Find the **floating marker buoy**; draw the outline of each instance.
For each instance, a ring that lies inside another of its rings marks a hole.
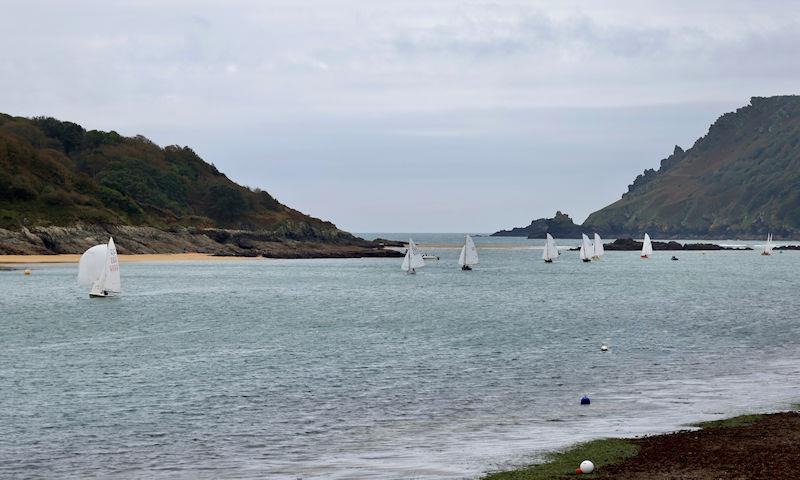
[[[588,396],[585,395],[581,397],[580,402],[581,405],[588,405],[590,404],[590,400]]]
[[[601,351],[606,351],[608,350],[608,346],[604,344],[602,346],[601,344],[601,348],[600,346]]]
[[[579,470],[583,473],[585,474],[589,474],[593,472],[594,468],[594,466],[592,462],[588,460],[583,460],[585,461],[581,462]]]
[[[23,272],[24,276],[25,274],[26,276],[31,274],[31,270],[29,269],[25,269]]]
[[[579,475],[583,473],[580,468],[576,468],[575,473]]]

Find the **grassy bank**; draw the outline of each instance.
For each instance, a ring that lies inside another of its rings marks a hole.
[[[579,478],[645,479],[660,478],[722,478],[713,475],[729,475],[735,478],[755,478],[768,472],[771,478],[793,478],[794,472],[785,468],[792,466],[793,459],[800,461],[800,414],[793,411],[773,414],[754,414],[694,424],[699,430],[688,430],[640,438],[618,439],[602,439],[580,444],[563,451],[548,454],[544,463],[522,467],[517,469],[487,474],[482,480],[550,480],[576,477],[575,470],[583,460],[592,460],[596,472]],[[800,404],[793,404],[791,408],[800,411]]]
[[[564,451],[547,454],[545,463],[533,465],[514,470],[494,473],[485,476],[484,480],[541,480],[558,479],[567,474],[575,474],[575,470],[583,460],[590,459],[597,467],[618,462],[626,458],[634,456],[638,453],[639,447],[626,439],[615,439],[600,439],[576,445]],[[594,475],[585,475],[587,479]]]

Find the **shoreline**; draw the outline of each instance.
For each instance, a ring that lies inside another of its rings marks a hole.
[[[546,454],[544,462],[502,471],[488,472],[481,476],[481,480],[552,480],[572,477],[614,479],[670,479],[677,478],[694,479],[717,478],[797,478],[793,467],[800,458],[800,404],[793,404],[790,410],[771,413],[743,415],[688,425],[683,429],[661,434],[621,438],[602,438],[578,444]],[[591,475],[576,475],[576,470],[582,461],[588,459],[594,463],[595,469]]]

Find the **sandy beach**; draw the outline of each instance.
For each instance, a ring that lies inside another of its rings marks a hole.
[[[120,254],[119,259],[122,263],[145,262],[170,262],[203,261],[258,260],[265,261],[265,257],[217,256],[201,253],[182,253],[178,254],[140,254],[126,255]],[[77,254],[59,254],[57,255],[0,255],[0,265],[23,264],[64,263],[77,263],[81,256]]]

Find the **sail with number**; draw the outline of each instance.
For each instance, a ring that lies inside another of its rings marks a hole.
[[[412,239],[409,239],[409,245],[401,267],[402,270],[408,272],[414,272],[416,268],[420,268],[425,266],[425,262],[421,253]]]
[[[546,235],[546,240],[544,248],[542,257],[545,262],[549,263],[558,258],[559,254],[554,238],[548,233]]]
[[[582,241],[580,249],[580,259],[585,262],[591,261],[591,257],[593,252],[593,247],[587,235],[582,233]]]
[[[653,254],[652,242],[648,234],[645,232],[644,237],[643,245],[640,257],[643,258],[649,258],[649,256]]]
[[[594,235],[593,250],[592,260],[596,260],[600,259],[600,257],[604,255],[604,249],[601,237],[596,232]]]
[[[477,250],[473,240],[470,235],[465,235],[465,243],[461,250],[460,255],[458,261],[459,266],[464,267],[469,267],[475,265],[479,263]]]

